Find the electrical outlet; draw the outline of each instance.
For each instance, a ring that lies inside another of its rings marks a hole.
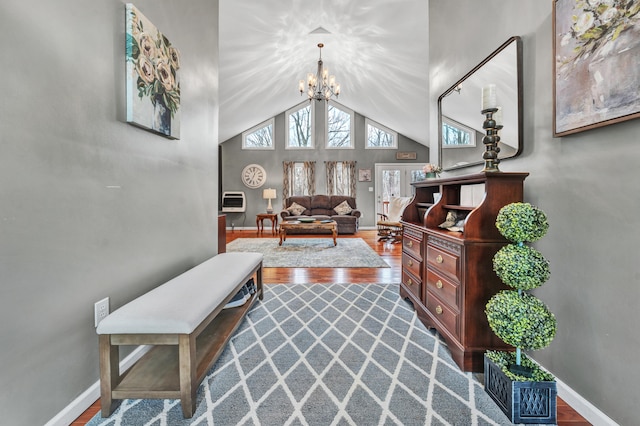
[[[100,321],[106,317],[109,313],[109,298],[107,297],[99,301],[94,304],[94,324],[96,328]]]

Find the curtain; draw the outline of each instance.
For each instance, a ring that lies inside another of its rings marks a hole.
[[[325,161],[326,177],[326,181],[327,195],[335,195],[335,185],[336,165],[337,161]]]
[[[344,195],[354,197],[356,197],[356,161],[344,161],[340,162],[336,161],[325,161],[326,169],[326,178],[328,195]]]
[[[303,175],[306,182],[306,193],[311,196],[315,195],[315,161],[308,161],[303,163]]]
[[[349,196],[356,198],[356,182],[357,184],[356,175],[356,161],[353,161],[349,162]]]
[[[315,195],[315,188],[316,184],[315,179],[315,161],[299,162],[285,162],[283,164],[283,208],[284,206],[284,199],[296,195]]]
[[[294,175],[293,171],[295,166],[294,162],[283,161],[283,198],[282,196],[283,209],[287,207],[285,204],[285,199],[291,196],[291,193],[293,185],[293,175]]]

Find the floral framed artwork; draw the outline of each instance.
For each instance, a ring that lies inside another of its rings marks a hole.
[[[359,182],[371,182],[372,180],[372,174],[371,169],[359,169],[359,171],[358,178]]]
[[[126,4],[126,78],[127,122],[160,134],[172,139],[179,139],[180,133],[180,81],[179,77],[180,61],[179,52],[161,32],[132,4]]]
[[[640,117],[640,25],[640,2],[624,0],[555,0],[553,12],[554,91],[554,123],[553,136],[558,137]]]

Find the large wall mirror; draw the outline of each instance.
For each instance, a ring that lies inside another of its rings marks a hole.
[[[500,151],[498,157],[501,161],[519,155],[522,151],[523,136],[522,113],[522,40],[516,36],[509,39],[495,51],[452,86],[438,98],[439,138],[438,144],[440,165],[445,171],[483,164],[482,154],[486,150],[481,140],[485,134],[482,127],[485,117],[481,112],[483,87],[495,83],[499,107],[502,114],[503,129],[498,133],[501,139],[499,145]]]

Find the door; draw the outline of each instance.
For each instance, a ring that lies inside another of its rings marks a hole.
[[[413,196],[413,188],[410,184],[413,182],[425,179],[425,175],[422,169],[423,164],[403,164],[397,163],[385,164],[375,164],[375,183],[376,213],[387,213],[386,206],[391,196]]]

